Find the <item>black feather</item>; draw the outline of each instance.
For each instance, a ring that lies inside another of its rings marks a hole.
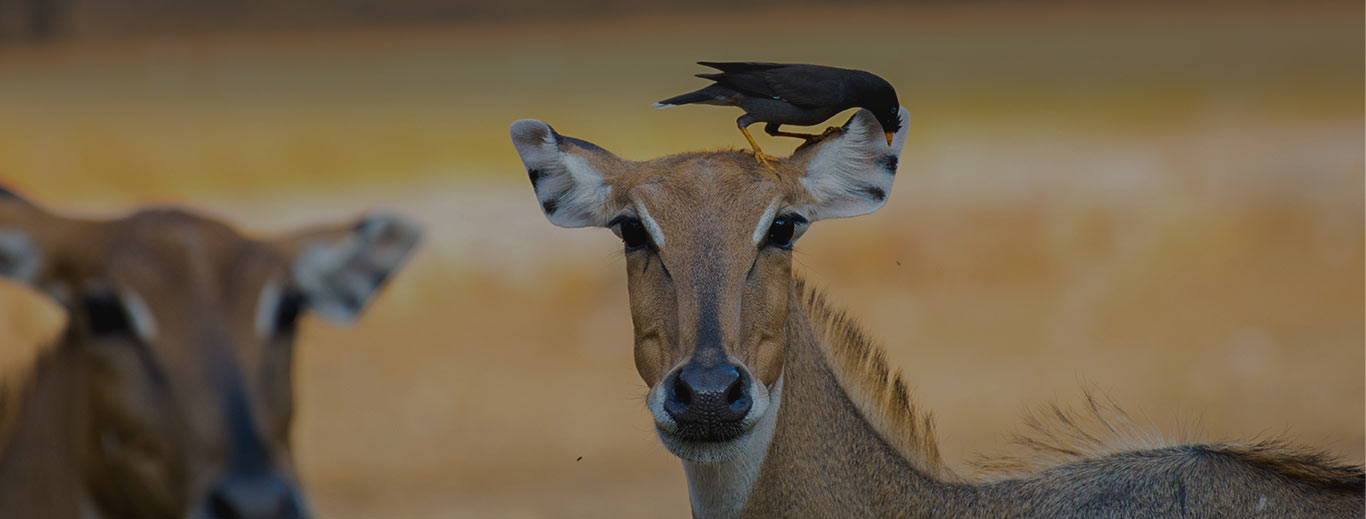
[[[863,71],[805,64],[788,64],[761,62],[716,62],[698,61],[701,65],[717,69],[721,73],[703,73],[695,76],[716,82],[709,87],[661,101],[660,105],[709,104],[737,106],[745,110],[746,115],[737,121],[742,127],[759,121],[773,125],[816,125],[846,109],[858,107],[872,110],[886,133],[900,130],[899,105],[894,88],[880,77]]]

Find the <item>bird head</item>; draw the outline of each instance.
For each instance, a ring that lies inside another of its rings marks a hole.
[[[873,76],[876,80],[871,87],[865,90],[861,100],[861,107],[865,108],[872,112],[884,131],[888,144],[891,145],[894,135],[902,128],[902,122],[900,118],[900,105],[894,88],[888,83],[880,78]]]

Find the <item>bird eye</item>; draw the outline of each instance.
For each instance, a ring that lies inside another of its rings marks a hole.
[[[776,247],[783,249],[789,249],[792,247],[795,230],[796,225],[793,218],[785,216],[780,216],[773,221],[767,235],[767,244]]]
[[[649,235],[640,220],[632,218],[624,218],[618,224],[619,233],[627,251],[637,250],[647,246],[650,242]]]
[[[92,333],[97,336],[104,336],[123,335],[132,336],[132,330],[127,312],[123,305],[113,293],[99,292],[85,295],[82,304],[88,319],[88,324]]]

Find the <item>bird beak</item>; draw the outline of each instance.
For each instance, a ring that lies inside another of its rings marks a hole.
[[[885,132],[885,134],[887,141],[888,145],[891,146],[893,141],[894,136],[894,132]]]

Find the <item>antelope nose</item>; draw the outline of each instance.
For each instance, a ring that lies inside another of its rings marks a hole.
[[[693,424],[716,429],[726,429],[744,419],[751,407],[752,401],[748,389],[749,380],[740,369],[733,365],[703,366],[690,363],[677,373],[671,385],[664,406],[667,412],[682,426]]]
[[[207,503],[208,517],[215,519],[299,519],[301,515],[298,495],[293,486],[277,475],[271,474],[248,476],[230,475],[223,479],[209,495]]]

